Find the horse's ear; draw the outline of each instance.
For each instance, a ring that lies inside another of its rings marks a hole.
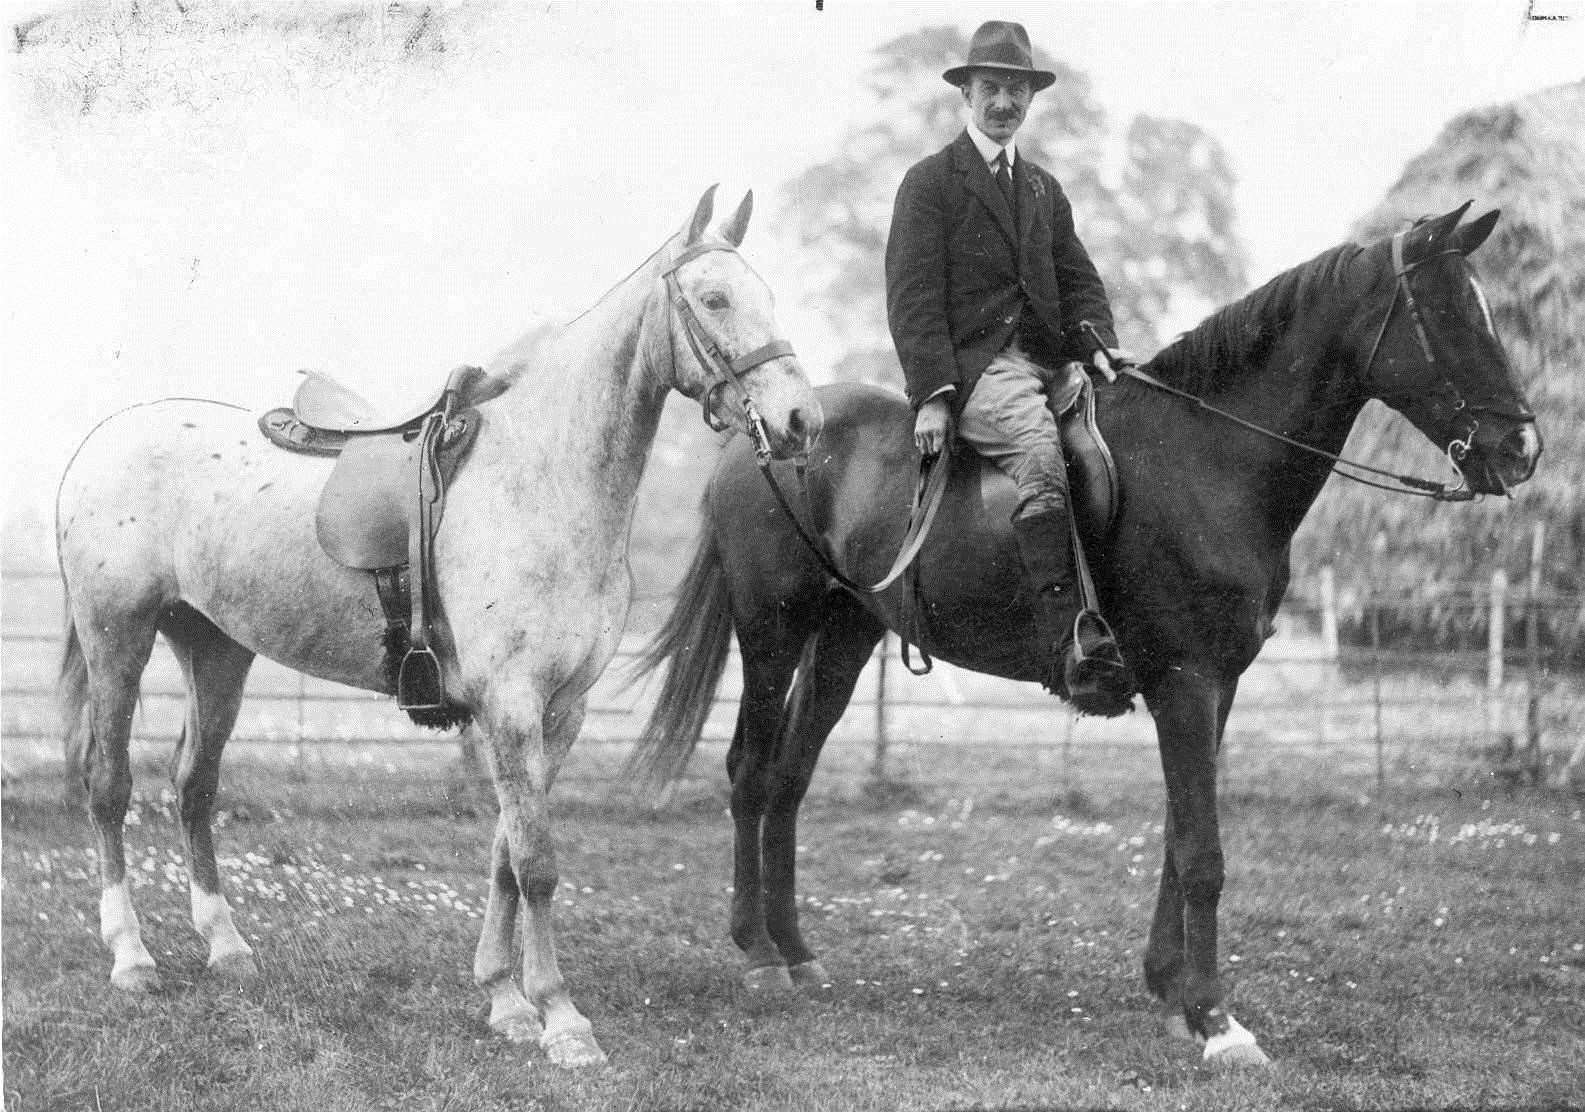
[[[1447,213],[1433,219],[1429,223],[1429,238],[1433,241],[1439,240],[1453,233],[1459,222],[1474,202],[1470,200],[1457,208]]]
[[[1453,234],[1453,242],[1463,254],[1468,255],[1478,248],[1489,236],[1500,216],[1500,209],[1493,209],[1469,223],[1457,228]]]
[[[741,245],[753,208],[753,193],[750,189],[743,198],[730,221],[723,229],[724,237],[735,247]]]
[[[1455,209],[1442,215],[1417,219],[1404,241],[1404,257],[1409,261],[1423,260],[1435,251],[1441,249],[1440,244],[1454,233],[1459,221],[1473,202],[1469,201]],[[1454,239],[1454,247],[1459,246]]]
[[[710,222],[713,212],[713,200],[718,185],[713,184],[701,196],[691,220],[685,242],[690,245],[699,241]]]

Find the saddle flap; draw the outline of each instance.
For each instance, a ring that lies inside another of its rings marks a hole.
[[[405,564],[408,560],[409,537],[417,516],[419,439],[393,435],[350,437],[322,491],[316,515],[316,532],[321,545],[330,558],[347,567],[369,570]]]
[[[410,538],[419,524],[419,498],[426,471],[431,475],[432,527],[437,529],[445,511],[443,492],[466,456],[480,427],[480,412],[470,409],[456,413],[441,431],[434,460],[421,460],[422,440],[418,430],[348,435],[321,494],[316,514],[316,533],[325,553],[346,567],[369,570],[408,564]]]
[[[1119,482],[1115,463],[1096,421],[1095,386],[1087,374],[1078,369],[1075,394],[1065,408],[1058,408],[1055,388],[1052,408],[1057,415],[1064,453],[1070,478],[1074,512],[1083,532],[1092,543],[1110,529],[1118,509]]]

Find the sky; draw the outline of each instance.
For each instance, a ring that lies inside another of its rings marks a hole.
[[[668,3],[592,2],[461,6],[470,20],[499,20],[500,35],[441,80],[400,83],[280,73],[240,42],[234,56],[185,58],[179,45],[134,43],[108,81],[188,92],[139,111],[63,111],[9,48],[0,67],[0,375],[12,428],[2,442],[6,507],[47,505],[71,447],[100,418],[128,403],[171,394],[221,397],[261,408],[287,400],[297,367],[328,369],[373,394],[400,398],[464,361],[481,362],[539,320],[571,317],[626,273],[686,219],[703,188],[721,181],[723,210],[751,187],[761,201],[744,250],[777,293],[782,326],[817,379],[836,355],[817,318],[799,306],[800,251],[766,233],[778,185],[830,154],[865,108],[864,73],[876,46],[922,26],[1017,18],[1040,47],[1092,77],[1096,100],[1120,129],[1137,112],[1198,123],[1226,146],[1237,176],[1238,221],[1255,283],[1338,242],[1456,113],[1585,76],[1585,0],[1307,0],[1121,0],[936,4],[846,0]],[[0,3],[8,24],[62,5]]]

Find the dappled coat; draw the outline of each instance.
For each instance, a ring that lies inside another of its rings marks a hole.
[[[946,385],[957,386],[954,407],[960,409],[991,359],[1009,344],[1027,308],[1030,320],[1019,339],[1029,355],[1047,365],[1088,358],[1094,348],[1079,334],[1080,321],[1089,320],[1110,347],[1116,343],[1107,294],[1090,256],[1076,235],[1071,205],[1054,176],[1020,154],[1013,175],[1018,204],[1017,227],[1002,192],[966,130],[953,143],[911,167],[897,193],[886,253],[887,306],[890,331],[904,372],[909,398],[915,407]]]

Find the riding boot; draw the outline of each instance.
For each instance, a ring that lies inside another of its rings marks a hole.
[[[1042,683],[1048,691],[1059,694],[1063,692],[1064,657],[1080,606],[1076,586],[1069,527],[1065,513],[1052,510],[1016,518],[1012,523],[1023,571],[1023,586],[1031,601],[1043,675]]]
[[[1131,709],[1135,681],[1106,622],[1096,610],[1085,611],[1076,587],[1073,542],[1066,513],[1051,511],[1014,520],[1013,525],[1024,570],[1025,588],[1030,594],[1037,639],[1043,659],[1043,684],[1048,691],[1068,698],[1081,713],[1112,717]]]

